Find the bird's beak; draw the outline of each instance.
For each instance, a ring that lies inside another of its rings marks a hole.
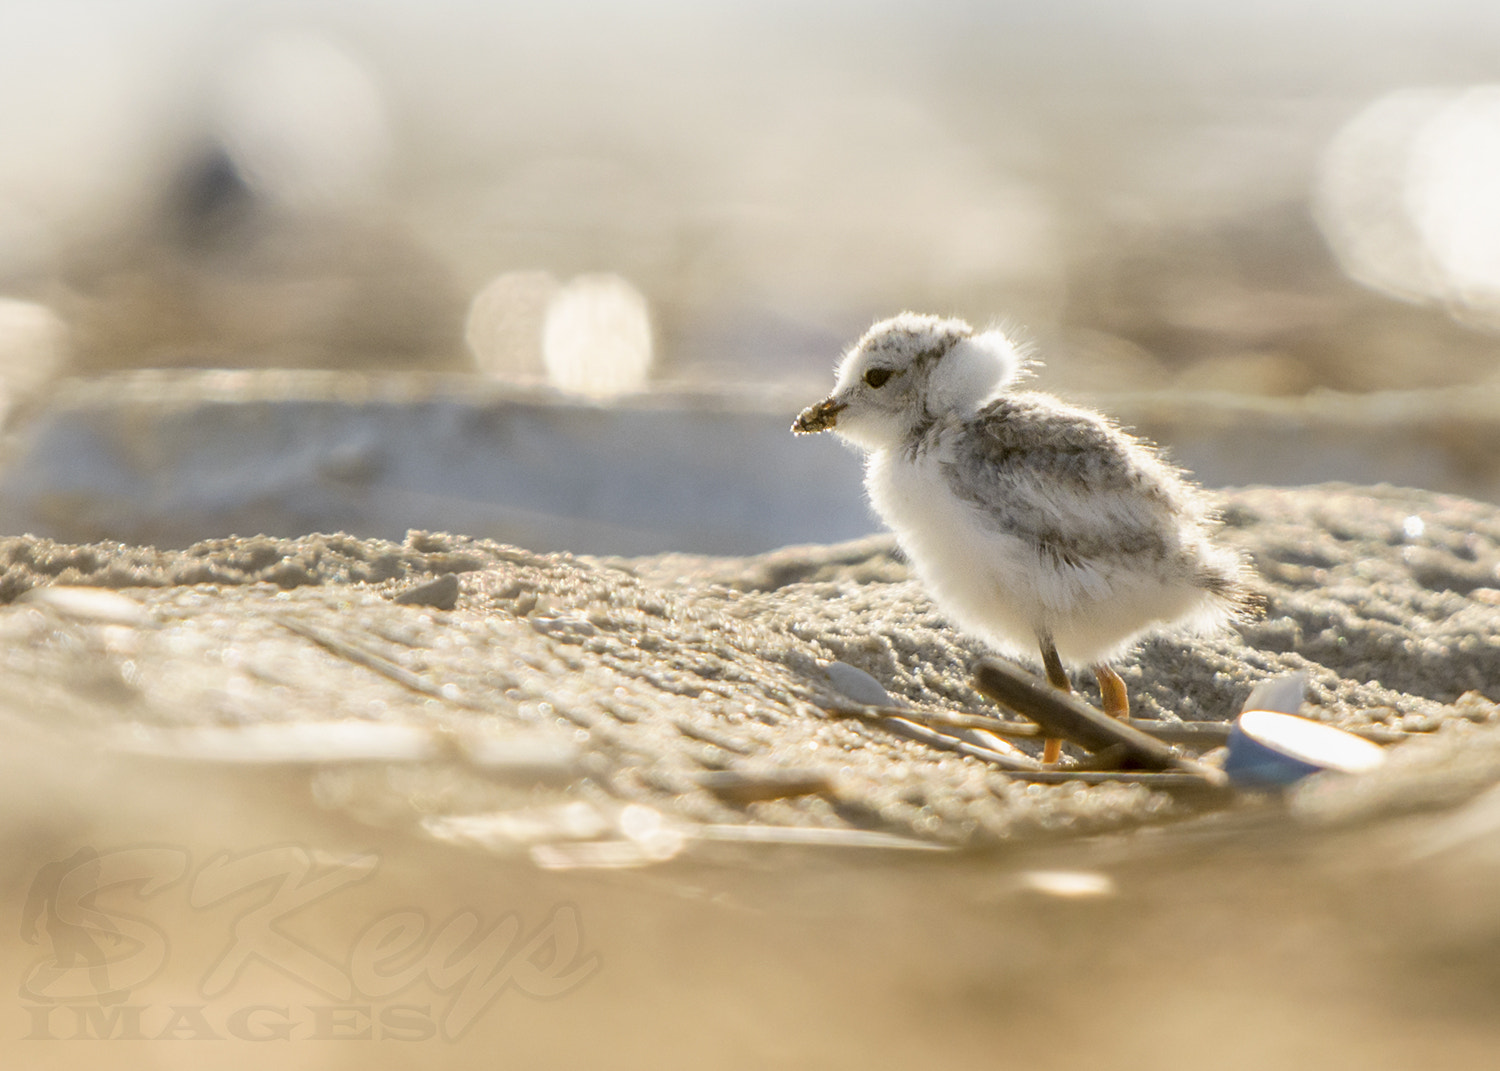
[[[838,413],[847,407],[847,403],[837,402],[831,397],[803,410],[790,429],[797,434],[811,434],[821,432],[835,427]]]

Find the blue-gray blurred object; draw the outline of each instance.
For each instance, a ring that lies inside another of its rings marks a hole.
[[[1385,754],[1378,745],[1330,726],[1291,714],[1255,709],[1241,714],[1231,728],[1224,770],[1236,788],[1284,788],[1312,774],[1328,771],[1359,773],[1372,769],[1384,762]]]
[[[729,396],[639,395],[606,408],[544,391],[519,392],[476,377],[365,377],[313,372],[138,373],[76,384],[18,431],[0,471],[0,533],[32,533],[72,541],[115,540],[172,547],[227,534],[296,535],[329,530],[398,540],[411,528],[450,530],[543,550],[628,554],[675,550],[741,555],[795,542],[832,542],[864,535],[874,528],[860,495],[857,458],[833,443],[808,444],[789,434],[790,410]]]
[[[14,412],[0,460],[0,535],[30,533],[72,542],[106,540],[174,546],[231,534],[297,535],[340,530],[361,536],[400,538],[410,528],[463,532],[542,550],[626,554],[667,551],[744,555],[794,543],[834,542],[869,534],[879,527],[862,496],[858,457],[835,442],[793,437],[792,416],[816,393],[744,389],[643,391],[600,404],[544,388],[521,388],[479,376],[274,370],[142,371],[68,383]],[[1475,390],[1412,395],[1269,400],[1169,393],[1116,398],[1110,412],[1165,447],[1208,486],[1254,483],[1293,486],[1329,480],[1405,484],[1500,499],[1500,451],[1477,453],[1500,438],[1500,406],[1480,413],[1489,398]]]

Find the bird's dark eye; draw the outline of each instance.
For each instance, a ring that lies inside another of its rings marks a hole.
[[[868,386],[875,389],[881,388],[893,375],[893,370],[885,368],[872,368],[865,373],[863,379]]]

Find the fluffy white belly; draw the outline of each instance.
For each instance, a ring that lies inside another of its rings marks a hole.
[[[951,494],[935,459],[928,455],[912,463],[879,451],[868,456],[866,487],[876,511],[895,533],[912,566],[939,608],[964,630],[1007,652],[1034,656],[1041,609],[1037,593],[1027,579],[1036,557],[1018,539],[980,527],[973,507]]]
[[[1065,662],[1083,664],[1109,660],[1157,622],[1180,617],[1203,594],[1183,588],[1168,590],[1122,565],[1111,569],[1100,563],[1061,566],[1027,542],[1003,531],[1003,518],[983,520],[973,506],[951,494],[936,459],[929,454],[911,462],[879,450],[867,458],[866,487],[876,510],[894,531],[911,564],[936,604],[959,628],[1004,653],[1036,659],[1039,634],[1050,634]]]

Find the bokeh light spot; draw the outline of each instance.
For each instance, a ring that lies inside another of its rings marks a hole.
[[[653,358],[651,322],[647,300],[631,283],[613,273],[577,276],[558,291],[548,306],[543,333],[543,360],[551,383],[560,389],[592,397],[603,398],[642,389],[648,384]]]

